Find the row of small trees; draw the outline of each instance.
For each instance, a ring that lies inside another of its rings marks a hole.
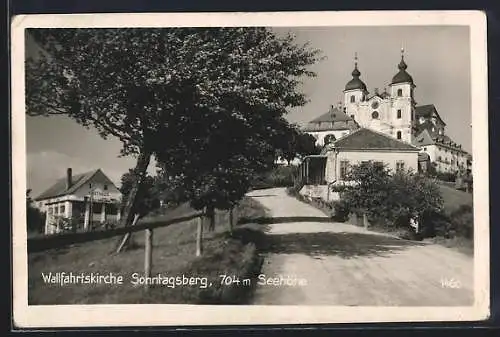
[[[158,164],[159,186],[163,184],[182,201],[188,201],[193,208],[212,214],[215,208],[226,209],[233,207],[249,189],[253,177],[271,168],[278,152],[287,153],[290,143],[296,136],[296,128],[287,122],[285,115],[288,108],[304,105],[307,99],[300,89],[301,77],[315,75],[308,67],[320,60],[319,51],[304,45],[297,45],[292,35],[279,36],[269,29],[257,27],[243,28],[97,29],[27,29],[44,52],[26,61],[26,112],[33,116],[61,114],[71,118],[85,127],[92,127],[104,138],[116,136],[122,143],[121,155],[135,156],[136,164],[130,173],[121,225],[130,226],[135,213],[136,199],[145,200],[140,187],[148,184],[147,169],[153,156]]]

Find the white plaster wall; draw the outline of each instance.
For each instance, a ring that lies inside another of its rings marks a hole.
[[[357,165],[364,161],[380,161],[387,165],[388,168],[394,171],[396,170],[396,163],[399,161],[404,161],[405,170],[410,169],[417,173],[418,167],[418,151],[410,152],[399,152],[393,151],[389,152],[375,151],[343,151],[338,153],[336,169],[336,177],[340,177],[340,161],[345,160],[349,161],[349,165]]]

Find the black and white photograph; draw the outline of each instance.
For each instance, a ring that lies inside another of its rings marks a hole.
[[[15,18],[12,27],[14,320],[22,327],[44,327],[128,325],[266,324],[482,320],[489,316],[489,273],[488,126],[486,52],[486,17],[480,12],[467,11],[373,12],[158,14],[28,15]]]

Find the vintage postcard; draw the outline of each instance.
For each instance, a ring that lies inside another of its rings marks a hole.
[[[478,11],[376,11],[372,12],[320,12],[25,15],[12,19],[13,301],[15,326],[43,328],[68,327],[234,325],[456,321],[480,321],[490,316],[488,124],[486,15]]]

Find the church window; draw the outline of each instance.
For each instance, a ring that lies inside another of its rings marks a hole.
[[[402,89],[398,89],[397,91],[397,95],[398,97],[402,97]]]
[[[356,96],[352,95],[350,97],[350,102],[353,103],[355,102],[355,97]]]
[[[341,161],[340,162],[340,179],[344,180],[347,176],[347,173],[348,169],[349,161],[343,161],[345,160]]]
[[[397,112],[397,118],[400,119],[401,119],[401,114],[402,116],[401,111],[401,109],[398,109]]]
[[[379,117],[379,113],[377,111],[373,111],[372,116],[373,119],[377,119]]]
[[[402,134],[401,131],[397,131],[397,139],[401,140],[400,139],[402,138]]]

